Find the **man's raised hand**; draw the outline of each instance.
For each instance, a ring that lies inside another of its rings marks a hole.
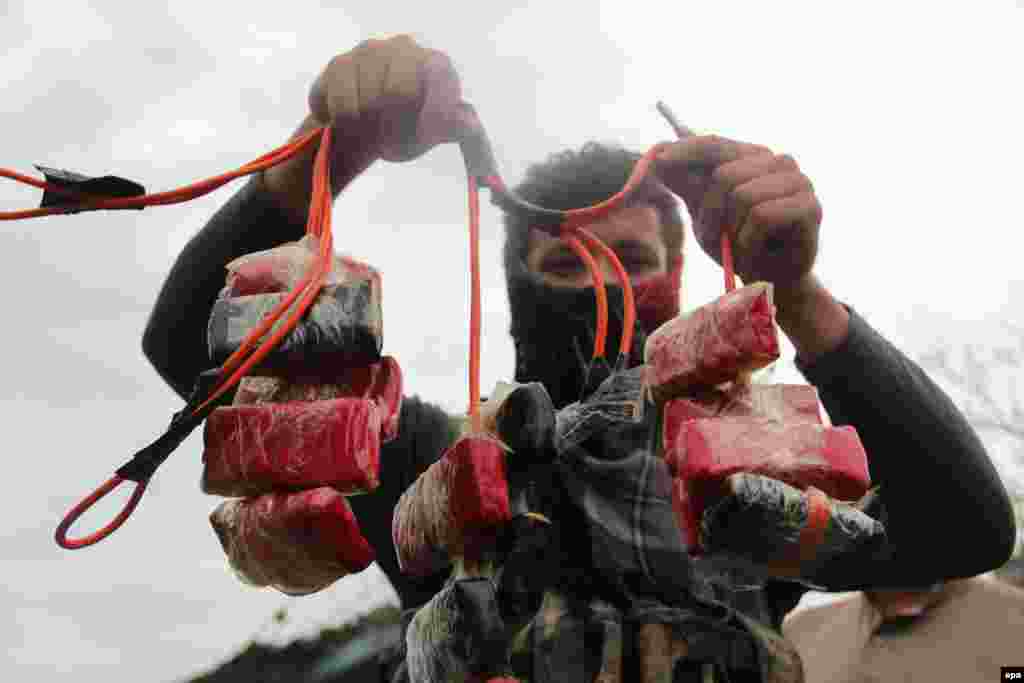
[[[816,257],[822,209],[809,179],[791,156],[775,154],[764,146],[740,142],[713,135],[699,135],[670,143],[657,159],[656,171],[660,179],[684,200],[694,221],[694,233],[703,250],[720,263],[722,231],[731,236],[736,271],[745,282],[768,281],[783,289],[799,287],[808,279]]]
[[[440,51],[421,47],[408,35],[399,35],[383,40],[366,40],[352,50],[332,59],[312,86],[309,97],[310,114],[321,125],[334,126],[343,150],[358,144],[368,156],[393,161],[407,161],[420,156],[436,145],[456,140],[461,129],[471,121],[463,105],[459,77],[447,55]]]

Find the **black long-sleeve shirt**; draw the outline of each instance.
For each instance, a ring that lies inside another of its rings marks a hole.
[[[1009,559],[1016,534],[1009,498],[977,435],[947,396],[911,361],[851,310],[850,334],[843,343],[808,366],[797,361],[800,370],[817,389],[834,423],[855,425],[866,449],[873,480],[883,490],[890,549],[870,564],[835,568],[819,582],[834,590],[927,585],[936,581],[974,575],[994,568]],[[205,338],[208,315],[224,281],[226,263],[238,256],[299,239],[305,230],[261,192],[257,183],[250,183],[232,198],[185,247],[169,273],[152,312],[143,339],[143,350],[161,376],[185,399],[198,373],[210,366]],[[376,550],[378,561],[407,607],[423,603],[439,586],[440,576],[415,581],[400,574],[391,539],[391,513],[400,494],[454,439],[450,419],[440,408],[413,397],[404,401],[398,439],[382,447],[381,487],[371,495],[350,498],[364,535]],[[777,605],[771,618],[776,627],[802,591],[789,585],[768,583],[768,601]]]

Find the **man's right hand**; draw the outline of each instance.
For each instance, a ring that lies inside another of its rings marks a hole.
[[[436,145],[457,140],[460,131],[473,124],[474,118],[463,106],[459,77],[447,55],[440,51],[422,47],[406,34],[382,40],[366,40],[352,50],[332,59],[313,84],[309,96],[309,115],[297,132],[296,137],[318,127],[332,126],[334,131],[332,163],[335,194],[376,160],[407,161],[421,156]],[[264,172],[264,185],[287,207],[301,216],[309,204],[313,150]]]
[[[389,161],[407,161],[422,155],[437,144],[454,141],[465,119],[461,105],[461,87],[459,78],[449,58],[442,52],[421,47],[410,36],[400,35],[384,40],[367,40],[353,50],[332,59],[312,87],[309,100],[311,114],[322,125],[332,125],[348,140],[350,131],[355,132],[377,156]]]

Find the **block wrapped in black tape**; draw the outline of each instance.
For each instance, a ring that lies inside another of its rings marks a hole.
[[[729,555],[768,578],[799,580],[812,584],[814,575],[823,567],[835,561],[851,561],[872,556],[882,550],[886,542],[886,533],[883,525],[854,506],[827,498],[820,491],[815,494],[824,498],[827,508],[817,531],[809,536],[807,527],[814,514],[814,495],[769,477],[745,473],[729,476],[725,483],[725,495],[705,511],[701,523],[702,542],[709,555]]]
[[[406,630],[406,660],[410,680],[425,683],[446,683],[450,681],[484,680],[502,673],[507,666],[508,648],[504,622],[500,613],[494,582],[486,576],[454,579],[417,611]]]
[[[261,369],[295,368],[329,361],[336,365],[364,366],[379,361],[382,342],[381,294],[378,280],[368,278],[350,280],[324,287],[303,319],[260,364]],[[208,343],[211,360],[220,365],[237,349],[248,334],[288,295],[284,292],[217,299],[208,324]],[[286,313],[275,323],[275,328],[287,318]]]

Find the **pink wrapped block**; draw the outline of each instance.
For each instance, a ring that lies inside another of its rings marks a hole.
[[[244,255],[227,264],[226,285],[219,297],[225,298],[290,291],[298,284],[319,257],[319,241],[315,236],[308,235],[298,241],[283,244],[271,249]],[[370,266],[350,258],[335,255],[332,267],[325,279],[325,285],[333,285],[352,280],[373,280],[375,291],[380,291],[381,275]]]
[[[683,424],[668,466],[686,481],[720,481],[737,472],[744,472],[771,477],[801,489],[814,486],[833,498],[850,501],[863,497],[870,485],[866,454],[855,429],[851,426],[831,427],[806,422],[781,424],[768,419],[752,417],[728,417],[692,420]]]
[[[403,381],[400,367],[394,357],[384,356],[380,362],[365,366],[332,368],[329,364],[323,365],[314,371],[300,368],[286,376],[259,375],[243,377],[234,399],[234,405],[252,405],[298,401],[318,401],[346,397],[362,398],[376,402],[381,420],[381,442],[388,442],[397,436],[402,401]]]
[[[341,493],[330,488],[317,488],[294,493],[273,493],[249,499],[225,501],[212,512],[210,520],[232,567],[243,581],[255,586],[271,586],[289,595],[304,595],[322,590],[346,575],[363,571],[375,558],[374,551],[362,535],[350,506]]]
[[[454,555],[460,554],[468,537],[474,537],[481,532],[502,525],[511,519],[511,514],[504,452],[498,442],[488,436],[466,436],[458,440],[438,461],[434,463],[404,492],[395,508],[392,527],[392,535],[400,568],[405,574],[420,575],[431,573],[446,566]]]
[[[690,398],[677,398],[667,402],[663,410],[663,448],[667,462],[672,469],[680,459],[676,453],[678,439],[684,424],[690,420],[725,417],[757,417],[776,422],[790,424],[802,423],[821,424],[822,420],[817,389],[809,385],[773,385],[738,383],[722,388],[714,388],[701,391]]]
[[[699,539],[699,522],[707,506],[724,494],[725,480],[731,475],[742,472],[770,477],[802,490],[813,487],[838,500],[857,500],[866,493],[870,485],[866,454],[855,429],[849,426],[829,427],[811,422],[783,423],[756,417],[725,417],[693,420],[682,423],[672,451],[666,453],[670,468],[685,485],[685,491],[673,485],[673,502],[686,539]]]
[[[659,403],[688,394],[699,388],[705,388],[736,380],[742,374],[762,368],[778,358],[779,344],[774,318],[775,308],[772,302],[772,286],[768,283],[755,283],[726,294],[713,302],[667,322],[652,333],[645,344],[646,382],[653,399]]]
[[[340,398],[320,401],[228,406],[215,409],[206,420],[204,435],[205,448],[202,486],[203,492],[227,496],[249,496],[270,491],[330,486],[345,494],[371,491],[378,486],[381,424],[376,402],[359,398]]]

